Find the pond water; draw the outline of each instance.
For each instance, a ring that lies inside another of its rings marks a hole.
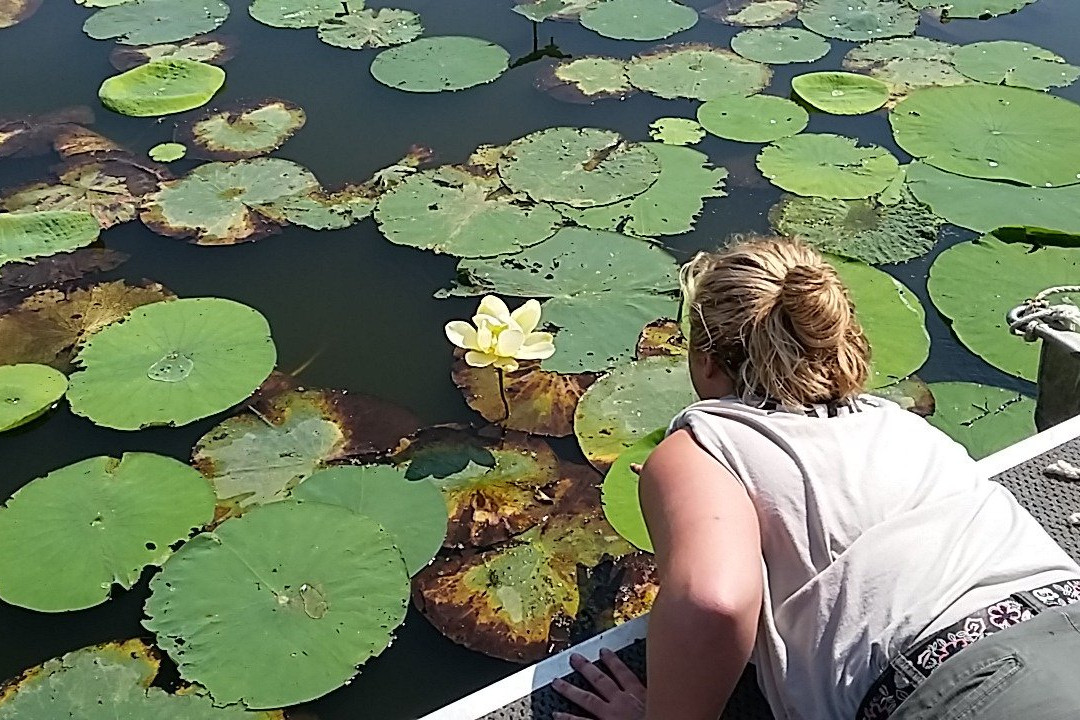
[[[454,276],[455,258],[390,244],[370,219],[342,231],[317,232],[294,226],[254,243],[223,247],[201,247],[154,234],[136,221],[107,230],[104,245],[131,255],[129,260],[99,279],[157,280],[181,297],[214,296],[234,299],[259,309],[270,321],[282,370],[302,369],[305,385],[372,393],[411,410],[427,423],[477,420],[450,379],[451,352],[442,330],[447,321],[471,316],[476,298],[433,298]],[[536,130],[560,125],[614,129],[633,141],[648,140],[648,124],[662,116],[695,117],[697,101],[664,100],[645,93],[583,105],[562,103],[533,87],[541,61],[513,67],[493,83],[458,92],[412,95],[377,83],[367,71],[375,52],[338,49],[320,42],[313,31],[277,30],[252,21],[242,0],[229,0],[233,13],[220,32],[238,39],[238,55],[226,65],[228,82],[212,104],[267,97],[285,98],[307,110],[307,125],[274,155],[302,163],[328,187],[365,180],[418,144],[434,149],[438,163],[461,162],[480,144],[499,145]],[[80,30],[88,11],[68,0],[47,0],[33,18],[0,32],[0,117],[42,113],[78,104],[95,108],[94,130],[139,153],[171,139],[174,120],[131,119],[104,110],[96,97],[100,82],[115,72],[108,59],[113,42],[92,40]],[[352,683],[303,708],[324,720],[362,716],[391,720],[417,717],[514,671],[515,665],[472,652],[443,637],[413,608],[392,647],[369,663]],[[95,426],[63,405],[40,420],[0,436],[0,498],[6,498],[28,481],[86,457],[147,450],[187,461],[194,443],[224,416],[216,416],[181,427],[122,432]],[[147,595],[147,575],[131,592],[117,591],[109,602],[88,610],[59,614],[38,613],[0,603],[0,679],[87,644],[143,635],[140,609]],[[657,43],[609,40],[572,22],[532,23],[511,11],[507,0],[398,0],[391,4],[419,12],[428,35],[470,35],[499,43],[517,60],[550,43],[568,55],[598,54],[627,57]],[[741,186],[735,178],[750,176],[760,145],[731,142],[709,135],[695,147],[731,171],[726,197],[708,200],[694,231],[662,242],[681,261],[698,249],[714,247],[731,233],[768,230],[767,212],[782,192],[766,183]],[[1030,393],[1032,384],[994,369],[959,343],[932,304],[925,289],[928,269],[940,250],[977,234],[947,225],[933,253],[887,270],[913,290],[925,306],[932,343],[929,360],[918,373],[925,381],[958,380],[981,382]],[[1034,42],[1073,61],[1080,60],[1075,35],[1080,9],[1070,0],[1040,0],[1017,13],[988,20],[957,20],[944,24],[924,15],[918,34],[959,44],[1001,38]],[[908,157],[893,141],[884,110],[853,118],[812,112],[808,132],[832,132],[879,144],[905,161]],[[833,39],[831,53],[813,64],[776,65],[769,93],[787,97],[792,76],[813,70],[836,69],[853,43]],[[0,158],[0,188],[45,176],[56,157]],[[725,46],[738,28],[703,20],[670,42],[703,41]],[[554,443],[558,453],[572,460],[582,457],[572,439]],[[1080,85],[1054,91],[1080,101]],[[196,164],[183,160],[172,168],[178,173]],[[689,1],[700,10],[709,2]]]

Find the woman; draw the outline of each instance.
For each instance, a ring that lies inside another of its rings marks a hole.
[[[869,370],[869,347],[846,290],[834,270],[815,252],[793,241],[758,237],[716,254],[701,254],[682,270],[690,310],[690,374],[701,401],[681,412],[641,472],[640,495],[663,587],[651,613],[648,637],[648,692],[610,652],[603,656],[611,677],[579,656],[572,663],[594,687],[591,693],[560,682],[556,689],[600,720],[716,720],[749,660],[755,665],[759,684],[777,720],[1047,719],[1080,717],[1080,569],[1003,487],[984,478],[964,449],[921,419],[893,404],[862,393]]]

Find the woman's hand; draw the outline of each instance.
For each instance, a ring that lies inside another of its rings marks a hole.
[[[570,665],[593,687],[591,692],[577,687],[561,679],[554,680],[553,689],[598,720],[644,720],[646,688],[634,673],[612,651],[605,648],[599,652],[607,673],[579,654],[571,654]],[[589,720],[583,716],[559,712],[554,714],[554,720]]]

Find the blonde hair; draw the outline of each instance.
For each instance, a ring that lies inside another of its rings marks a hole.
[[[732,245],[717,253],[700,253],[682,268],[680,278],[689,317],[691,349],[710,354],[730,374],[741,399],[765,398],[790,407],[848,399],[862,391],[869,372],[870,350],[847,290],[833,267],[814,250],[786,237],[735,237]]]

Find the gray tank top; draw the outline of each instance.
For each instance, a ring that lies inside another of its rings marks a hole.
[[[910,644],[1014,592],[1080,576],[1080,569],[1005,488],[983,476],[964,448],[920,418],[890,402],[868,395],[837,407],[815,406],[802,413],[753,407],[733,398],[703,401],[688,407],[672,421],[672,429],[689,428],[699,444],[741,480],[754,504],[761,528],[765,597],[753,658],[760,685],[777,720],[841,720],[853,717],[862,698],[889,659]]]

